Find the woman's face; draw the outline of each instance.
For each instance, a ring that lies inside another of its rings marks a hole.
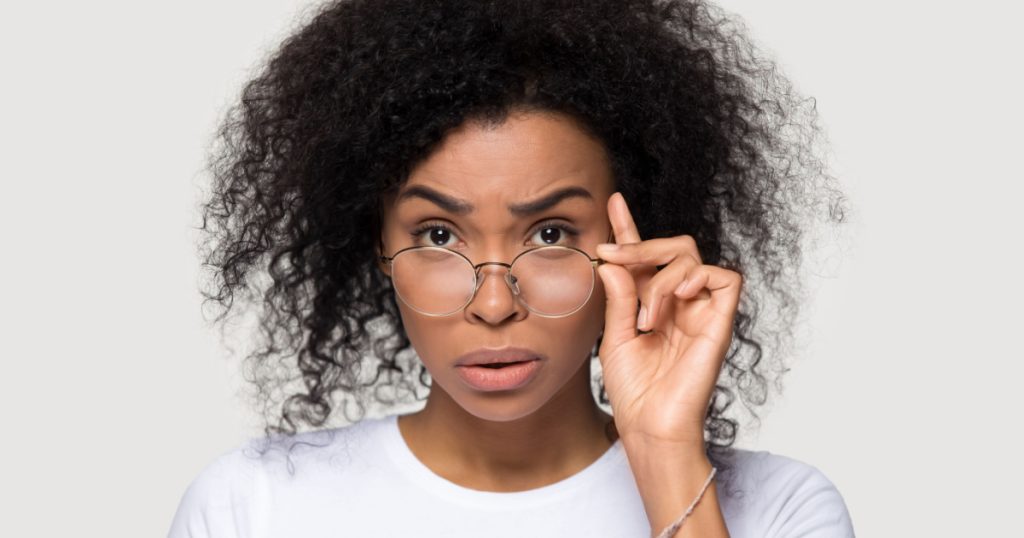
[[[410,246],[439,246],[462,253],[474,264],[485,262],[511,263],[515,256],[527,249],[549,245],[573,246],[596,258],[595,245],[608,241],[610,230],[606,208],[614,187],[610,165],[602,144],[586,135],[565,115],[533,112],[512,114],[500,127],[485,129],[472,121],[451,132],[431,156],[412,170],[408,181],[384,203],[383,228],[384,255],[390,256]],[[483,281],[469,305],[451,315],[432,317],[418,312],[399,299],[398,304],[407,335],[432,378],[432,391],[442,390],[469,413],[486,420],[509,421],[534,413],[560,392],[570,379],[578,379],[604,323],[605,296],[599,278],[595,278],[593,293],[581,309],[563,318],[540,317],[518,302],[505,280],[506,268],[488,264],[479,270]],[[459,363],[480,356],[479,352],[488,357],[507,355],[509,360],[536,359],[531,365],[535,370],[528,383],[511,389],[483,389],[461,375]],[[589,370],[585,368],[587,387],[589,392]],[[516,347],[519,352],[500,351]]]

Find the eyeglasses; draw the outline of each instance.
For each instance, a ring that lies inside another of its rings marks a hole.
[[[495,265],[507,268],[504,280],[518,301],[530,311],[540,316],[554,318],[571,315],[583,307],[592,295],[596,279],[595,269],[604,260],[590,258],[588,254],[573,247],[550,245],[527,250],[517,255],[510,264],[499,262],[485,262],[475,265],[461,253],[441,247],[415,246],[400,250],[390,257],[381,256],[380,261],[390,266],[392,283],[398,297],[414,311],[429,316],[448,316],[461,310],[473,300],[485,277],[480,271],[484,266]]]

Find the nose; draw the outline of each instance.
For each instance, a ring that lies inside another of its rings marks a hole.
[[[517,298],[513,290],[518,290],[515,282],[508,273],[508,268],[500,264],[485,264],[478,269],[478,285],[475,295],[464,311],[467,320],[473,323],[485,323],[491,325],[499,325],[507,321],[517,321],[526,317],[527,311]]]

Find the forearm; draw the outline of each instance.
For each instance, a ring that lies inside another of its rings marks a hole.
[[[651,532],[654,537],[681,516],[699,494],[713,467],[701,447],[662,447],[640,442],[629,443],[624,440],[628,458],[652,528]],[[713,478],[700,500],[673,538],[720,538],[729,536],[718,500],[716,482]]]

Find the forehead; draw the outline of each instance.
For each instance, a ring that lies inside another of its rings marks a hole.
[[[558,113],[520,112],[511,114],[498,126],[487,126],[471,121],[450,132],[435,151],[413,170],[400,192],[415,186],[427,186],[471,203],[474,207],[499,206],[534,199],[556,189],[574,186],[586,188],[596,199],[608,198],[613,189],[613,179],[609,161],[603,145],[586,133],[569,117]]]

